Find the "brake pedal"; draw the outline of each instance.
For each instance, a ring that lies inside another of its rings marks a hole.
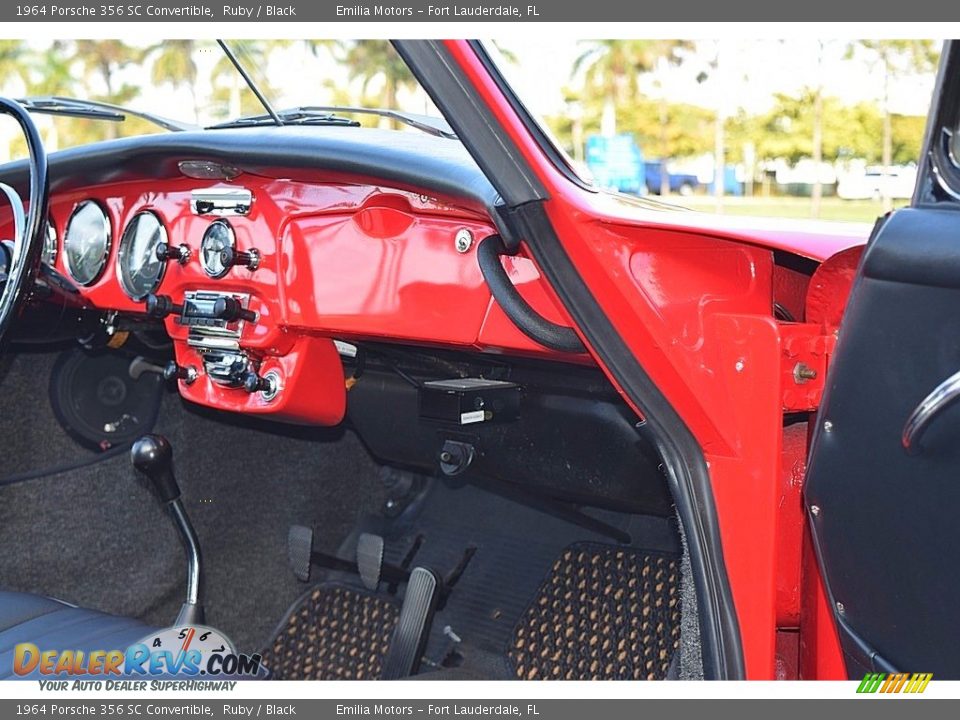
[[[384,662],[381,678],[385,680],[393,680],[409,677],[416,674],[419,668],[421,657],[427,641],[439,591],[439,579],[434,572],[426,568],[418,566],[411,571],[399,618],[392,637],[388,654]]]
[[[312,529],[304,526],[292,525],[288,532],[288,560],[295,577],[304,582],[308,582],[311,576],[313,547],[313,538],[314,534]]]
[[[356,560],[358,573],[365,587],[369,590],[376,590],[379,584],[383,567],[384,541],[381,536],[367,533],[363,533],[358,538],[356,554]]]

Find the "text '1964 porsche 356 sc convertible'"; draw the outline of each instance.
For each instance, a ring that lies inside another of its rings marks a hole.
[[[860,678],[868,670],[960,676],[950,556],[958,550],[956,456],[960,304],[957,124],[960,48],[946,45],[912,205],[853,232],[705,215],[598,190],[582,178],[517,96],[485,43],[458,41],[395,41],[383,61],[405,65],[438,112],[432,118],[389,109],[274,106],[245,43],[210,44],[235,73],[232,89],[260,107],[214,126],[194,127],[98,102],[52,97],[0,101],[25,138],[25,158],[0,166],[1,197],[4,479],[0,491],[0,676],[57,676],[47,650],[108,654],[140,643],[214,643],[202,652],[237,650],[228,674],[255,657],[257,675],[285,679],[683,679]],[[155,121],[165,130],[47,151],[38,126],[52,115],[98,123]],[[118,659],[95,666],[110,678],[144,671]]]

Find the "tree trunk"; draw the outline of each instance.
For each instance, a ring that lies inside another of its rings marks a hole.
[[[715,64],[716,68],[715,72],[717,85],[716,113],[714,147],[714,185],[715,207],[717,213],[723,213],[725,182],[724,184],[725,154],[725,140],[723,104],[725,99],[723,91],[724,86],[720,62],[720,42],[718,39]]]
[[[890,69],[889,61],[884,57],[883,116],[882,163],[883,167],[881,178],[881,193],[883,212],[888,212],[892,209],[891,186],[891,179],[890,174],[892,162],[892,135],[891,116],[889,104],[889,91]]]
[[[815,218],[819,218],[821,210],[822,188],[821,173],[821,167],[823,156],[823,91],[820,74],[822,66],[823,42],[818,42],[817,71],[817,86],[815,90],[813,107],[812,158],[814,166],[814,179],[811,196],[811,215]]]
[[[668,148],[668,113],[666,99],[661,92],[659,103],[660,141],[661,168],[660,173],[660,194],[662,198],[670,194],[670,180],[667,165],[670,154]]]

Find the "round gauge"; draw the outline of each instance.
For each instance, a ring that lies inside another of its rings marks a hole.
[[[79,204],[72,213],[66,227],[64,242],[64,262],[70,275],[81,285],[90,285],[99,277],[105,266],[111,242],[111,231],[110,222],[104,210],[94,201],[88,200]]]
[[[121,237],[117,259],[120,283],[123,289],[132,299],[139,301],[156,289],[162,278],[166,263],[157,257],[157,245],[167,242],[167,232],[159,217],[151,211],[142,211],[135,215],[128,224]]]
[[[54,267],[58,252],[58,239],[55,224],[52,217],[48,218],[44,245],[42,255],[42,262],[50,267]]]
[[[206,273],[213,278],[223,277],[229,271],[229,266],[224,265],[222,258],[222,252],[227,249],[236,249],[236,239],[232,227],[224,220],[220,219],[213,222],[206,230],[201,241],[200,256],[201,265]]]

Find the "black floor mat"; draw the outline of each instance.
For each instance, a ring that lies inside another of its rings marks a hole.
[[[348,586],[330,583],[314,587],[299,600],[281,623],[274,641],[263,653],[263,663],[270,670],[272,679],[287,680],[358,680],[379,678],[399,614],[399,604],[388,596],[372,593]]]
[[[679,557],[608,545],[585,543],[571,546],[564,550],[515,629],[508,653],[518,679],[613,680],[653,680],[665,678],[680,637]]]
[[[462,561],[466,548],[477,548],[445,604],[437,609],[420,674],[458,664],[466,670],[479,670],[484,677],[509,679],[516,676],[516,670],[506,654],[513,643],[513,633],[566,547],[579,542],[610,544],[609,538],[472,486],[452,489],[437,481],[419,505],[397,519],[369,518],[341,547],[341,557],[351,558],[359,532],[369,531],[381,533],[386,540],[385,561],[399,566],[412,547],[420,545],[411,564],[429,567],[444,577]],[[676,574],[680,553],[679,541],[672,519],[590,511],[593,516],[630,533],[633,543],[616,548],[639,552],[638,557],[668,558]],[[679,632],[679,623],[674,623],[669,632]],[[678,580],[670,587],[678,593]]]

